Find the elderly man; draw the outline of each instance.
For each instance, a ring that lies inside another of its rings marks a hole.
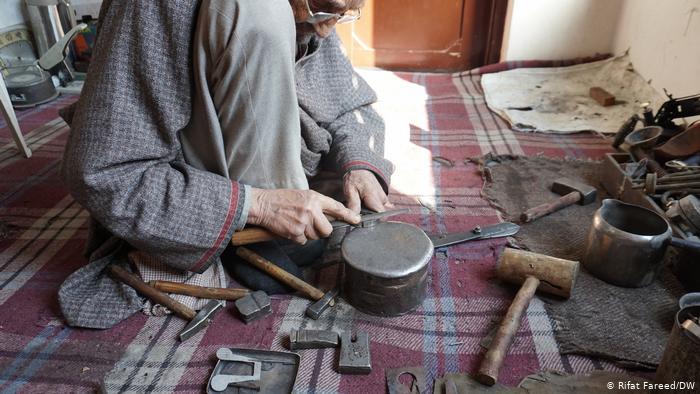
[[[234,231],[248,224],[260,226],[292,241],[286,244],[273,242],[257,246],[256,252],[283,263],[285,269],[299,275],[299,265],[318,256],[319,244],[307,241],[327,237],[332,229],[328,217],[357,223],[361,204],[378,212],[389,206],[387,195],[392,166],[383,156],[383,122],[371,107],[376,95],[352,69],[333,30],[334,24],[358,19],[363,0],[191,0],[147,2],[106,0],[102,5],[98,41],[83,93],[76,105],[63,113],[72,130],[65,152],[62,174],[74,197],[90,212],[93,220],[87,249],[91,263],[69,276],[59,292],[60,305],[69,324],[100,328],[109,327],[143,307],[134,291],[114,282],[101,273],[108,264],[133,264],[145,279],[178,279],[207,285],[226,286],[220,263],[229,266],[237,279],[250,287],[281,292],[280,286],[237,260],[227,247]],[[345,201],[345,205],[326,195],[308,189],[310,183],[329,191],[328,173],[334,174],[341,192],[325,192]]]

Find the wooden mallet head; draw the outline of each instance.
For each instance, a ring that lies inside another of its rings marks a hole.
[[[567,298],[570,298],[579,270],[579,262],[557,258],[516,249],[506,248],[500,258],[496,270],[496,274],[501,280],[518,285],[522,285],[528,277],[534,277],[540,281],[537,290]]]

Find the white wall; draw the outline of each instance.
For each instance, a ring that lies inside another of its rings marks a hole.
[[[18,24],[24,24],[31,28],[28,21],[28,17],[24,0],[0,0],[0,31],[10,26]],[[97,18],[99,12],[99,8],[101,4],[101,0],[73,0],[69,2],[76,10],[78,14],[77,16],[79,19],[82,15],[89,14],[96,18]]]
[[[662,93],[664,87],[676,97],[700,93],[700,0],[623,0],[622,10],[615,35],[613,50],[617,53],[622,53],[629,48],[632,62],[639,73],[651,82],[652,86]]]
[[[617,22],[624,0],[510,0],[509,5],[509,13],[500,60],[552,60],[591,56],[597,53],[607,53],[612,51]]]
[[[24,6],[24,0],[0,0],[0,31],[8,27],[18,24],[26,24],[25,19],[25,14],[23,10]]]

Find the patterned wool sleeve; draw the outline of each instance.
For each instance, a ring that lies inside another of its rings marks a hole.
[[[340,174],[355,169],[365,169],[373,171],[387,193],[394,165],[384,157],[385,122],[372,106],[377,100],[376,94],[366,81],[354,70],[349,60],[343,51],[341,42],[335,32],[327,38],[322,40],[316,53],[303,60],[298,72],[298,93],[301,109],[311,117],[314,122],[302,121],[303,130],[318,127],[326,130],[332,137],[325,162],[332,164]],[[318,139],[319,132],[306,132]],[[308,146],[312,138],[305,137]]]
[[[86,82],[71,123],[71,131],[64,155],[62,175],[72,194],[102,225],[115,235],[166,264],[179,269],[201,272],[216,260],[245,216],[246,187],[228,179],[226,175],[199,170],[184,162],[177,132],[186,125],[190,116],[191,70],[189,64],[191,37],[194,29],[197,1],[145,2],[130,0],[109,2],[103,5],[99,35]]]

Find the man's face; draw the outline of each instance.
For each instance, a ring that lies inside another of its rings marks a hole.
[[[307,0],[290,0],[294,14],[295,22],[306,26],[298,26],[305,31],[307,26],[309,27],[320,37],[324,38],[331,34],[332,31],[337,22],[337,19],[333,18],[323,22],[313,24],[309,24],[305,22],[309,16],[307,4]],[[341,14],[348,11],[347,0],[334,0],[332,1],[328,1],[327,9],[315,9],[312,4],[311,9],[314,12],[325,12]]]

